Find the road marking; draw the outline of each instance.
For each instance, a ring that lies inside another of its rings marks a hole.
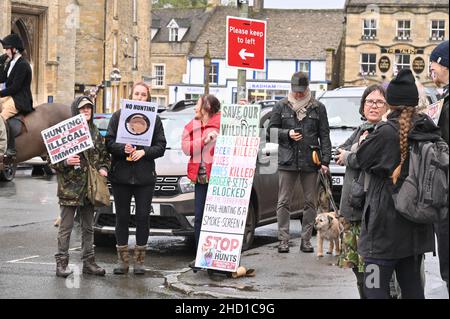
[[[80,247],[77,247],[69,249],[69,251],[81,250],[79,249],[81,249],[81,245]]]
[[[41,256],[30,256],[32,257],[28,257],[20,259],[9,261],[6,262],[8,263],[17,263],[25,260],[32,259],[40,257]]]

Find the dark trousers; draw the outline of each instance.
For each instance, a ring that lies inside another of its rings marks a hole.
[[[439,224],[435,224],[435,229],[437,237],[438,249],[438,253],[440,268],[441,278],[445,281],[447,285],[448,290],[449,278],[449,219],[448,214],[446,219],[439,222]]]
[[[367,299],[390,299],[389,292],[390,290],[389,285],[394,271],[395,271],[402,295],[402,299],[424,299],[424,289],[422,285],[421,274],[420,272],[423,255],[419,255],[393,260],[379,260],[370,258],[365,260],[364,289],[364,294]]]
[[[112,184],[112,188],[114,197],[114,202],[116,209],[116,223],[115,232],[117,245],[121,246],[128,245],[129,230],[130,210],[131,199],[134,195],[135,203],[136,240],[136,245],[143,246],[147,245],[149,234],[149,215],[150,215],[152,199],[155,185],[143,186],[137,186],[117,184]]]
[[[197,183],[196,185],[195,183],[195,216],[194,227],[196,246],[197,247],[198,245],[200,234],[201,227],[203,216],[204,209],[207,195],[208,184],[201,184]]]

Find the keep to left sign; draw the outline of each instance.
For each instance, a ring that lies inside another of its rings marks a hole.
[[[265,71],[266,47],[266,21],[257,20],[232,17],[227,17],[227,55],[227,66],[243,69],[247,69]]]

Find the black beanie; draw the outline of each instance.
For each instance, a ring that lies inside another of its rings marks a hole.
[[[430,61],[435,62],[442,65],[443,66],[449,68],[449,42],[448,40],[438,45],[432,52],[430,56]]]
[[[398,73],[396,77],[389,84],[387,88],[386,95],[386,100],[389,105],[394,106],[417,106],[419,101],[419,95],[415,80],[415,79],[410,69],[401,69]]]

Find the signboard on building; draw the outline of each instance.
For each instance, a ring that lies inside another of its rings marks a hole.
[[[239,265],[241,251],[253,181],[256,170],[256,161],[260,142],[259,131],[260,105],[223,105],[222,112],[220,134],[216,142],[213,164],[210,177],[196,258],[196,267],[228,271],[232,272],[236,271]]]
[[[378,63],[378,67],[382,73],[385,73],[389,71],[391,65],[389,57],[385,56],[381,56]]]
[[[227,19],[226,56],[227,66],[242,69],[265,71],[266,49],[266,21],[257,20],[232,17],[228,16]]]
[[[425,67],[425,62],[423,58],[421,57],[417,57],[413,60],[412,64],[412,68],[413,70],[416,74],[420,74],[424,71]]]
[[[150,102],[143,102],[131,100],[121,100],[121,104],[122,104],[118,130],[117,135],[116,142],[119,143],[144,146],[151,146],[155,124],[158,106],[156,103]]]
[[[76,116],[64,121],[41,132],[42,137],[46,146],[52,164],[58,163],[72,156],[80,153],[88,149],[93,147],[93,142],[90,133],[88,123],[83,115],[80,114]]]

